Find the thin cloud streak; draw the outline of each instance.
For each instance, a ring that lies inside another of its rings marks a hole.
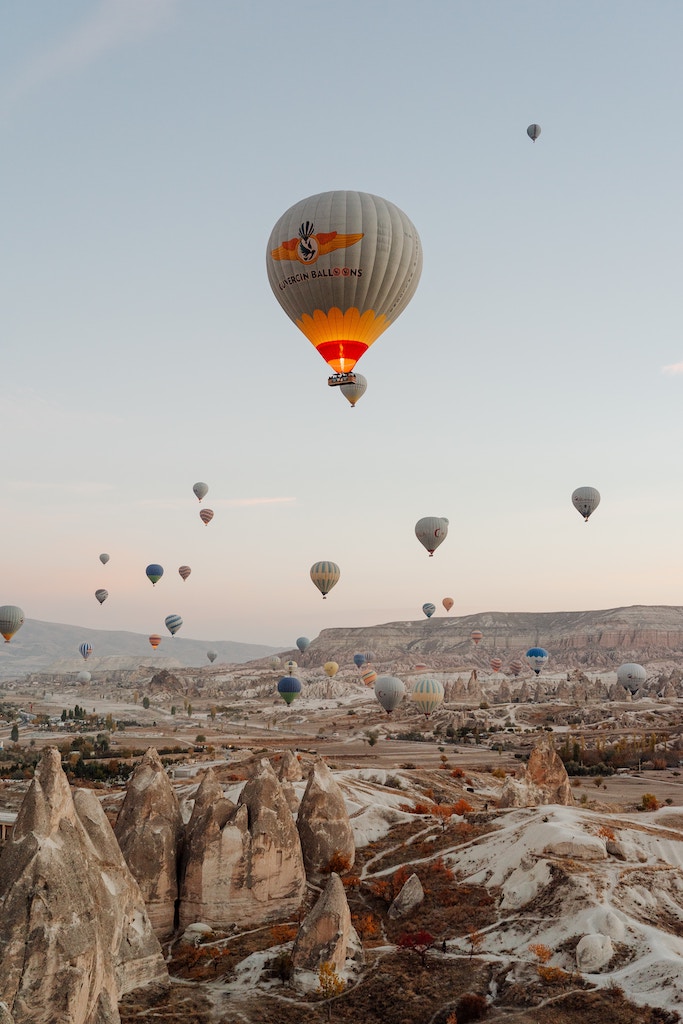
[[[662,373],[669,375],[674,375],[683,374],[683,361],[678,363],[672,364],[667,365],[662,368]]]
[[[0,99],[0,113],[6,115],[24,99],[55,80],[72,75],[95,62],[103,54],[153,33],[168,23],[177,5],[176,0],[102,0],[99,6],[80,24],[50,50],[38,56],[20,71]]]

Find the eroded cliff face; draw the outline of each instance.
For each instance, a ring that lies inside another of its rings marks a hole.
[[[0,1001],[4,1002],[14,1024],[118,1024],[117,1002],[121,995],[147,983],[168,981],[167,969],[140,891],[125,862],[108,821],[94,793],[84,790],[70,791],[56,748],[47,748],[19,812],[12,838],[4,844],[0,858],[0,902],[2,906],[2,928],[0,934]]]
[[[534,746],[527,765],[521,770],[518,778],[507,778],[503,787],[500,800],[500,807],[523,806],[535,806],[543,804],[556,804],[571,806],[574,802],[571,786],[564,764],[554,748],[552,740],[549,736],[541,736]]]
[[[304,794],[300,804],[297,822],[306,872],[309,879],[318,880],[327,873],[335,858],[339,858],[339,864],[353,865],[355,858],[355,842],[342,792],[327,764],[319,758],[311,769]]]
[[[246,783],[235,808],[219,796],[212,780],[204,780],[198,792],[194,811],[188,827],[188,840],[183,857],[184,869],[180,899],[180,924],[183,929],[199,920],[217,928],[224,928],[237,923],[244,926],[256,925],[278,917],[285,917],[298,909],[305,890],[305,874],[299,836],[283,788],[268,761],[263,760],[253,777]]]
[[[115,834],[124,857],[142,892],[156,934],[162,938],[173,933],[176,902],[178,895],[178,869],[183,833],[183,824],[177,796],[154,748],[150,748],[137,766],[128,785],[126,795],[115,826]]]

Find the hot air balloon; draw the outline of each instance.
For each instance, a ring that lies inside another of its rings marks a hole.
[[[208,660],[212,663],[216,660],[217,656],[218,656],[216,651],[212,649],[208,651],[207,652],[207,656]]]
[[[490,660],[490,666],[494,673],[495,674],[499,672],[502,667],[503,662],[501,658],[495,657]]]
[[[79,651],[84,660],[88,658],[92,652],[92,647],[89,643],[83,642],[79,647]]]
[[[352,408],[354,408],[359,399],[363,396],[367,388],[367,381],[365,377],[358,373],[354,373],[355,382],[347,383],[341,385],[340,389],[345,398],[348,400]]]
[[[11,639],[23,624],[25,619],[23,610],[17,606],[5,605],[7,606],[0,606],[0,633],[4,638],[5,642],[9,643]]]
[[[366,652],[364,653],[365,661],[367,662],[371,662],[374,660],[374,656],[372,652]]]
[[[198,482],[194,484],[192,489],[195,495],[198,499],[201,502],[208,492],[209,489],[207,484],[203,482]]]
[[[297,670],[298,666],[296,662],[292,660],[285,661],[285,670],[289,676],[293,676],[296,670]]]
[[[110,558],[109,554],[105,553],[101,553],[99,556],[99,560],[100,560],[102,564],[106,564],[109,560]]]
[[[388,675],[384,675],[377,678],[374,685],[374,691],[377,700],[387,713],[391,713],[400,703],[405,693],[405,685],[399,678]]]
[[[354,663],[359,670],[366,661],[366,656],[361,653],[356,653],[353,657]]]
[[[157,648],[161,642],[161,636],[157,634],[153,634],[149,636],[149,642],[153,649]]]
[[[433,615],[436,610],[436,606],[432,603],[428,602],[422,605],[422,610],[426,617],[429,618]]]
[[[200,518],[204,524],[204,525],[208,525],[213,518],[214,514],[213,510],[207,508],[203,508],[199,514]]]
[[[527,128],[527,134],[534,144],[541,133],[541,129],[540,125],[536,124],[530,124]]]
[[[272,656],[269,661],[269,666],[271,670],[275,670],[280,667],[281,663],[281,659],[277,656]]]
[[[522,670],[523,665],[520,659],[515,659],[510,662],[509,667],[509,671],[515,678],[519,675]]]
[[[301,691],[302,685],[299,679],[295,677],[287,676],[280,679],[277,685],[278,692],[287,704],[291,704]]]
[[[149,580],[150,580],[154,586],[164,574],[164,570],[162,566],[154,563],[147,566],[145,571]]]
[[[526,658],[536,675],[538,675],[547,662],[549,656],[547,651],[541,647],[531,647],[526,653]]]
[[[324,600],[330,590],[335,586],[340,577],[340,571],[339,567],[336,563],[329,561],[319,561],[312,565],[310,571],[310,576],[313,583],[321,591]]]
[[[108,591],[105,589],[99,589],[95,591],[95,596],[98,602],[102,605],[108,596]]]
[[[600,495],[597,489],[592,487],[580,487],[573,491],[571,500],[574,506],[587,522],[590,516],[595,510],[600,502]]]
[[[470,635],[473,642],[476,647],[479,643],[483,638],[483,633],[478,630],[473,630]]]
[[[325,674],[332,679],[337,673],[339,668],[339,664],[333,661],[329,661],[323,666]]]
[[[192,571],[190,567],[186,565],[181,565],[178,570],[179,574],[184,582],[188,578]]]
[[[299,637],[296,641],[296,645],[299,651],[303,654],[311,642],[309,638],[305,637]]]
[[[449,521],[444,517],[424,517],[417,522],[415,526],[415,533],[420,543],[426,548],[431,558],[436,549],[446,538],[448,531]]]
[[[77,681],[81,683],[89,683],[92,677],[90,672],[86,670],[83,670],[78,673],[77,677]]]
[[[268,242],[267,270],[270,286],[284,311],[306,336],[334,372],[328,381],[332,386],[356,382],[352,370],[366,350],[406,307],[416,290],[422,267],[421,243],[415,228],[405,214],[388,201],[367,193],[351,191],[332,191],[303,199],[290,208],[275,225]]]
[[[617,670],[617,679],[620,684],[632,693],[636,693],[646,681],[647,677],[647,671],[639,664],[628,663],[620,666]]]
[[[361,672],[361,678],[364,684],[368,687],[373,685],[376,681],[378,677],[376,671],[371,668],[367,668]]]
[[[437,680],[426,678],[421,678],[416,681],[411,692],[411,699],[425,715],[427,717],[443,702],[444,696],[444,690],[442,684]]]
[[[454,599],[447,597],[442,600],[442,604],[447,613],[449,613],[454,604]]]
[[[172,614],[165,618],[165,625],[171,634],[173,636],[182,627],[183,623],[182,617],[176,614]]]

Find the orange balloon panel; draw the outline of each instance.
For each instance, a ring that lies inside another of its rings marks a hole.
[[[348,191],[334,191],[308,197],[291,207],[275,225],[268,243],[267,268],[270,285],[282,308],[316,348],[328,365],[337,373],[350,372],[364,353],[405,308],[416,290],[422,267],[421,244],[415,227],[401,210],[386,200],[367,193]]]

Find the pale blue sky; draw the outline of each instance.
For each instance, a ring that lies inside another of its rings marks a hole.
[[[166,614],[181,613],[186,637],[284,644],[322,629],[422,617],[421,604],[453,596],[453,614],[592,608],[638,603],[683,603],[682,376],[662,369],[683,362],[681,287],[683,140],[681,133],[683,6],[677,2],[459,2],[232,3],[227,0],[36,0],[0,9],[0,121],[3,208],[0,325],[3,352],[0,603],[19,603],[30,618],[161,633]],[[354,411],[326,384],[327,366],[279,308],[267,284],[264,250],[273,224],[290,205],[308,195],[338,187],[374,192],[401,206],[419,230],[424,248],[423,277],[410,307],[358,364],[369,390]],[[431,560],[414,538],[414,522],[425,514],[449,517],[450,535]],[[318,558],[339,562],[342,580],[323,604],[307,573]],[[587,526],[570,504],[571,491],[582,484],[599,488],[603,502]],[[205,479],[216,518],[205,529],[191,487]],[[153,590],[143,574],[148,561],[164,564],[167,574]],[[531,121],[543,126],[536,145],[525,134]],[[92,595],[98,586],[111,592],[102,608]],[[176,573],[184,562],[194,570],[185,584]]]

